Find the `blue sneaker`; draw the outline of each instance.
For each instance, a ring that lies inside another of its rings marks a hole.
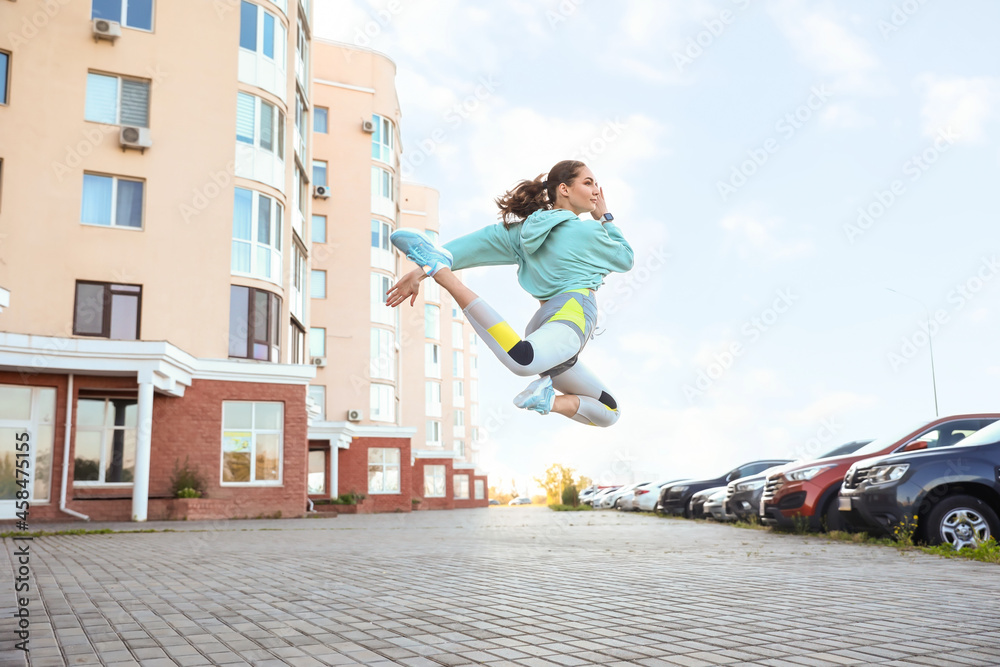
[[[428,275],[432,276],[443,268],[451,268],[453,261],[453,257],[450,252],[434,243],[418,230],[402,228],[391,234],[390,239],[391,243],[412,261],[420,266]]]
[[[547,376],[543,376],[529,384],[528,387],[514,398],[514,404],[518,407],[523,409],[532,410],[544,415],[548,414],[551,410],[553,406],[555,397],[555,391],[552,385],[551,377]]]

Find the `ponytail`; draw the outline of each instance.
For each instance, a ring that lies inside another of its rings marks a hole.
[[[506,229],[521,222],[536,211],[551,209],[556,199],[556,189],[562,182],[571,185],[585,164],[579,161],[566,160],[556,164],[547,175],[541,174],[533,180],[522,180],[516,186],[494,201],[500,209],[500,216]]]

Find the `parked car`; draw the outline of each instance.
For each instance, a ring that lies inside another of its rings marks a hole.
[[[699,491],[709,488],[725,485],[734,480],[759,473],[768,468],[790,462],[785,459],[770,459],[746,463],[718,477],[710,479],[683,482],[663,487],[661,491],[660,502],[661,511],[668,514],[689,516],[688,503],[693,495]]]
[[[959,549],[991,538],[1000,539],[1000,421],[997,421],[951,447],[908,452],[858,461],[848,469],[840,494],[839,509],[850,525],[860,526],[875,534],[891,534],[894,527],[916,520],[916,539],[932,544],[948,543]]]
[[[660,488],[667,482],[660,481],[658,482],[649,482],[638,487],[634,491],[631,509],[635,511],[653,511],[657,502]],[[669,480],[670,483],[676,480]]]
[[[488,505],[500,505],[500,501],[496,499],[490,499],[488,503]]]
[[[714,495],[720,487],[711,487],[697,492],[693,494],[688,502],[688,511],[686,515],[694,519],[698,519],[705,518],[705,513],[704,506],[710,496]]]
[[[602,495],[600,502],[600,509],[610,509],[615,508],[618,500],[621,496],[634,488],[638,484],[631,484],[622,486],[609,493]]]
[[[580,501],[585,504],[592,505],[595,498],[604,493],[618,488],[618,486],[611,485],[613,486],[588,487],[587,493],[580,496]]]
[[[799,461],[762,471],[762,473],[730,482],[727,488],[726,509],[727,513],[734,515],[736,520],[748,521],[759,516],[760,503],[767,476],[777,472],[785,467],[798,465]],[[872,441],[870,440],[855,440],[838,446],[822,454],[819,458],[826,458],[850,454]]]
[[[588,499],[588,503],[595,509],[600,509],[600,505],[605,496],[615,491],[621,487],[617,486],[610,486],[602,489],[593,495]]]
[[[852,464],[863,459],[906,451],[950,446],[986,426],[1000,419],[1000,414],[983,413],[950,416],[923,423],[916,427],[908,426],[904,432],[878,439],[848,455],[801,463],[768,476],[759,509],[761,522],[789,529],[795,527],[796,521],[806,521],[810,530],[841,530],[848,528],[839,511],[838,496],[845,475]]]
[[[728,511],[726,504],[727,487],[716,487],[706,500],[703,507],[704,514],[718,521],[727,522],[736,520],[736,516]]]
[[[673,480],[660,484],[659,488],[656,492],[656,499],[653,505],[653,511],[658,514],[664,514],[666,513],[661,504],[663,497],[663,493],[666,488],[673,485],[680,484],[678,483],[689,481],[686,477],[681,479]]]
[[[625,487],[617,493],[611,505],[616,509],[630,511],[632,508],[635,492],[639,488],[649,482],[642,482],[640,483],[632,484]]]
[[[524,505],[531,505],[531,499],[527,497],[517,497],[510,500],[508,504],[509,506]]]
[[[590,497],[601,489],[596,485],[592,485],[579,492],[578,498],[581,503],[587,504]]]

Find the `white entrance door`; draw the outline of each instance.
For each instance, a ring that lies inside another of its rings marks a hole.
[[[17,481],[26,479],[31,503],[49,501],[50,493],[55,414],[56,389],[47,387],[30,387],[15,385],[0,385],[0,519],[13,519],[16,515],[16,494],[24,486]],[[27,454],[28,467],[18,459],[18,454]],[[20,467],[22,474],[16,473]]]

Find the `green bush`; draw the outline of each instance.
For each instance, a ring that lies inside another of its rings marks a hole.
[[[579,505],[579,493],[575,484],[571,484],[563,488],[561,495],[561,504],[564,505],[575,507]]]
[[[183,466],[178,465],[178,461],[175,461],[173,473],[171,479],[171,487],[174,497],[181,498],[195,498],[200,497],[204,494],[205,486],[204,482],[199,470],[191,466],[187,456]]]

